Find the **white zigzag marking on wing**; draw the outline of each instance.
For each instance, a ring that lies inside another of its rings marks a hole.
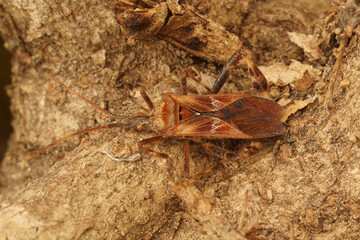
[[[220,119],[214,119],[214,123],[213,121],[212,126],[210,132],[212,133],[216,133],[217,129],[221,127],[222,125],[220,121]]]
[[[211,100],[211,104],[217,108],[219,108],[223,106],[224,104],[220,101],[216,99],[212,98]]]

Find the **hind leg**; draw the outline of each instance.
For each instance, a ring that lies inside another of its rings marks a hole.
[[[267,81],[265,77],[258,67],[257,66],[247,54],[247,53],[241,50],[237,50],[233,55],[228,62],[224,67],[218,78],[216,80],[210,92],[210,93],[215,94],[219,92],[227,80],[229,76],[234,69],[238,64],[238,62],[242,59],[246,59],[248,68],[248,71],[252,81],[253,85],[254,88],[259,92],[263,94],[266,94],[268,87]]]

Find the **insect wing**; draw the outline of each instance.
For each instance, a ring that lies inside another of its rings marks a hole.
[[[285,128],[278,118],[277,118],[270,113],[262,109],[258,108],[249,108],[239,112],[228,120],[230,124],[238,129],[245,134],[252,136],[254,138],[263,138],[276,136],[282,134],[285,130]]]
[[[214,112],[219,110],[236,101],[240,98],[249,97],[251,97],[251,95],[239,94],[221,94],[199,95],[175,95],[175,94],[170,97],[172,97],[174,101],[178,102],[182,105],[186,106],[198,112]]]
[[[253,137],[254,138],[262,138],[276,136],[282,134],[285,130],[285,126],[280,122],[280,118],[283,114],[283,108],[276,103],[267,99],[254,96],[248,96],[240,98],[214,114],[214,115],[228,122],[232,126],[244,133]]]
[[[248,139],[253,137],[245,134],[237,129],[236,127],[232,126],[227,122],[215,117],[203,116],[198,116],[187,121],[179,124],[174,130],[175,136],[191,136],[195,137],[197,136],[201,137],[216,138],[231,138]]]
[[[222,138],[236,138],[241,139],[270,137],[282,134],[286,129],[279,119],[283,114],[283,108],[273,101],[263,98],[250,95],[240,94],[213,94],[211,95],[197,95],[193,96],[177,95],[171,96],[182,105],[194,110],[199,113],[199,116],[180,123],[174,130],[174,135],[181,136],[196,136]]]

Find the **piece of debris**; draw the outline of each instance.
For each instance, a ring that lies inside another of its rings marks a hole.
[[[314,80],[312,76],[307,69],[304,73],[302,78],[298,79],[293,82],[293,86],[294,90],[304,91],[308,89],[313,84]]]
[[[156,36],[167,41],[184,50],[196,56],[211,62],[216,62],[221,64],[225,64],[234,52],[242,48],[242,43],[237,35],[229,32],[221,25],[216,23],[211,19],[196,12],[193,7],[185,3],[179,3],[178,1],[170,0],[165,2],[157,1],[119,0],[115,7],[115,12],[122,31],[127,38],[131,40],[142,40]]]
[[[294,100],[287,104],[286,105],[284,108],[284,113],[280,120],[281,122],[285,122],[288,118],[291,115],[295,113],[299,110],[304,108],[309,104],[314,102],[316,98],[314,97],[315,98],[304,100]],[[281,101],[277,102],[282,106]]]
[[[284,86],[289,85],[295,88],[298,87],[301,89],[306,89],[311,86],[312,82],[316,80],[320,76],[321,72],[310,65],[301,63],[293,59],[290,65],[288,66],[281,62],[277,62],[271,65],[259,67],[260,69],[266,77],[269,83],[273,83],[275,85],[280,86]],[[298,83],[304,79],[307,83]]]
[[[302,33],[292,32],[288,32],[288,36],[290,37],[290,40],[304,50],[306,56],[308,57],[310,61],[314,61],[319,59],[323,60],[325,58],[319,47],[319,46],[322,41],[323,40],[319,39],[313,35],[307,35]]]

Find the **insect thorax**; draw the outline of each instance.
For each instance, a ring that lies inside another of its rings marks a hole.
[[[161,103],[155,108],[153,122],[153,126],[160,132],[161,132],[166,135],[172,135],[173,131],[173,129],[179,122],[179,104],[172,99],[171,97],[174,93],[170,92],[166,92],[163,97]]]

